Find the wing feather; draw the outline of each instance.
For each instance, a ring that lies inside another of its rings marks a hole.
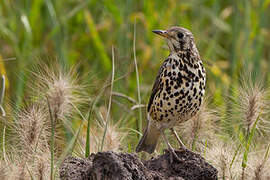
[[[162,79],[161,75],[164,70],[166,67],[168,59],[166,59],[163,63],[159,70],[159,71],[156,77],[155,82],[153,86],[152,91],[148,104],[147,111],[149,112],[154,100],[155,96],[160,89],[160,86]]]

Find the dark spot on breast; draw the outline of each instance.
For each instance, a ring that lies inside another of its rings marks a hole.
[[[200,69],[199,71],[198,69],[198,74],[201,79],[203,76]]]
[[[167,86],[166,89],[167,92],[171,90],[171,87],[169,86]]]
[[[167,76],[167,69],[165,69],[164,72],[164,76]]]
[[[174,96],[179,96],[179,92],[178,91],[174,93]]]
[[[195,82],[198,82],[199,81],[199,77],[197,75],[195,78]]]
[[[160,100],[160,105],[161,109],[163,105],[163,101],[161,100]]]
[[[189,87],[189,83],[187,81],[185,84],[186,87]]]
[[[178,111],[182,112],[183,111],[183,107],[180,107],[180,110]]]
[[[160,84],[161,89],[162,87],[163,89],[164,84],[162,81]]]
[[[197,92],[197,89],[195,87],[193,90],[193,96],[195,96]]]
[[[184,66],[182,62],[180,62],[180,69],[183,69]]]
[[[182,77],[180,71],[178,74],[177,80],[177,84],[180,85],[183,83]]]
[[[184,90],[182,88],[180,91],[180,94],[184,94]]]
[[[190,51],[187,51],[186,55],[187,59],[190,59]]]
[[[167,79],[165,80],[166,86],[169,86],[169,79]]]
[[[199,107],[201,105],[202,99],[200,96],[199,101]]]
[[[200,82],[199,89],[202,90],[203,88],[202,82]]]
[[[183,69],[187,74],[188,70],[187,65],[185,63]]]

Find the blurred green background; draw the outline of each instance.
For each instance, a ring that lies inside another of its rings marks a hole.
[[[111,72],[111,50],[113,45],[115,50],[115,78],[114,91],[122,93],[138,101],[133,47],[135,30],[136,40],[135,47],[138,66],[142,104],[147,104],[154,79],[159,67],[168,54],[165,40],[154,35],[151,31],[155,29],[165,29],[174,25],[182,26],[191,30],[195,37],[196,43],[207,70],[207,88],[206,93],[210,100],[210,106],[222,107],[225,112],[230,106],[224,97],[233,95],[233,89],[239,85],[241,74],[245,73],[251,75],[254,79],[259,76],[264,85],[269,85],[270,55],[270,0],[229,0],[225,1],[217,0],[184,0],[180,1],[148,0],[134,1],[128,0],[20,0],[1,0],[0,5],[0,72],[8,77],[6,83],[7,91],[6,100],[19,107],[28,97],[27,82],[31,81],[29,74],[32,66],[43,60],[52,59],[59,62],[64,67],[68,68],[77,65],[78,77],[84,79],[84,83],[88,85],[90,99],[100,93],[100,89],[110,80]],[[139,117],[137,110],[131,112],[130,108],[135,105],[122,98],[115,97],[113,103],[112,116],[115,121],[122,119],[125,127],[133,127]],[[107,105],[108,96],[102,96],[103,99]],[[141,130],[138,124],[136,129]],[[99,104],[105,103],[99,100]]]

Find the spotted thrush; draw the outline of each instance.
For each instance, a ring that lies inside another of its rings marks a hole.
[[[169,151],[176,155],[173,149],[164,133],[164,129],[171,129],[172,132],[176,137],[182,148],[186,148],[173,128],[181,123],[190,119],[196,115],[200,109],[205,91],[206,73],[198,51],[196,47],[193,35],[189,30],[181,27],[172,27],[166,30],[154,30],[153,32],[166,38],[170,53],[169,55],[160,68],[156,78],[148,104],[147,111],[147,126],[142,137],[137,146],[136,152],[145,151],[151,154],[155,149],[160,135],[162,136],[168,147]]]

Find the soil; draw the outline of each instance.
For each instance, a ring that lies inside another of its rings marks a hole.
[[[66,158],[60,169],[60,178],[63,180],[134,180],[182,180],[218,180],[218,170],[204,160],[204,158],[197,154],[188,150],[177,150],[178,160],[175,158],[171,159],[170,153],[166,150],[164,154],[146,161],[139,159],[137,155],[126,153],[116,153],[111,151],[103,152],[99,152],[96,154],[91,154],[89,158],[83,159],[72,157]]]

